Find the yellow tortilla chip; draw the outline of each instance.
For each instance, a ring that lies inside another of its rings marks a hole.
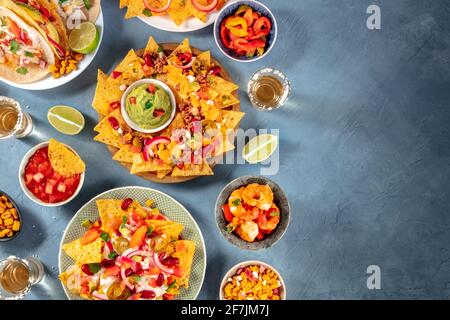
[[[222,95],[221,100],[222,98],[221,104],[221,108],[225,108],[239,103],[241,102],[232,94],[224,94],[226,95]]]
[[[125,15],[126,20],[127,19],[143,15],[143,12],[146,8],[143,0],[127,0],[123,1],[123,6],[127,6],[127,11]]]
[[[198,176],[213,175],[213,172],[210,166],[205,162],[202,162],[204,163],[198,165],[192,164],[186,164],[184,168],[182,169],[175,167],[174,168],[172,172],[171,176],[178,177],[194,176]]]
[[[145,75],[142,69],[140,58],[138,57],[133,49],[131,49],[126,56],[114,70],[114,71],[118,72],[122,72],[122,75],[114,79],[110,77],[109,79],[114,82],[118,82],[122,84],[130,84],[138,80],[142,79]]]
[[[187,11],[190,13],[188,14],[197,18],[203,22],[206,22],[207,18],[207,14],[208,13],[197,10],[192,4],[191,1],[187,1],[186,5]],[[200,3],[204,5],[208,4],[208,2],[204,0],[199,0]]]
[[[130,170],[130,173],[133,174],[144,172],[158,171],[161,170],[167,170],[171,169],[171,166],[167,164],[159,164],[151,160],[147,161],[137,162],[133,162],[133,164]]]
[[[159,170],[156,172],[157,178],[162,179],[169,174],[172,170],[173,169],[169,169],[165,170]]]
[[[113,159],[114,160],[121,162],[128,163],[133,163],[133,158],[136,153],[132,152],[130,146],[131,145],[123,145],[120,149],[119,151],[114,154]]]
[[[122,222],[122,217],[128,215],[127,211],[121,210],[121,205],[123,200],[119,199],[100,199],[95,201],[98,209],[99,216],[102,224],[102,230],[110,234],[119,228],[119,227]]]
[[[212,75],[207,78],[210,79],[211,87],[216,90],[222,95],[230,94],[231,93],[239,88],[237,84],[227,81],[222,78],[218,76],[217,76]]]
[[[119,5],[119,6],[121,9],[128,5],[129,1],[130,0],[120,0]]]
[[[154,54],[159,52],[160,50],[160,48],[158,44],[154,39],[153,37],[150,37],[147,44],[145,49],[144,51],[144,55],[147,54]]]
[[[120,109],[115,109],[105,117],[94,127],[94,131],[100,133],[94,137],[94,140],[109,145],[119,148],[123,145],[122,138],[118,131],[112,128],[109,122],[108,118],[113,117],[117,119],[123,132],[127,131],[128,133],[130,130],[129,126],[126,123],[122,116]]]
[[[185,38],[181,44],[170,54],[169,58],[170,58],[178,54],[179,53],[183,53],[188,52],[192,53],[190,46],[189,39],[187,38]]]
[[[103,239],[99,238],[92,242],[85,245],[81,245],[81,238],[68,243],[63,245],[63,251],[70,257],[74,260],[77,265],[87,264],[92,263],[100,263],[102,259],[102,253]]]
[[[170,243],[167,248],[166,253],[170,256],[179,258],[179,265],[182,274],[181,277],[177,278],[177,285],[184,287],[188,287],[191,268],[194,255],[195,251],[195,242],[188,240],[178,240]]]
[[[236,111],[228,110],[221,110],[222,119],[221,124],[221,128],[230,129],[236,128],[243,117],[244,117],[245,113]]]
[[[200,61],[202,65],[206,67],[207,70],[210,67],[211,63],[211,57],[209,49],[208,51],[205,51],[200,54],[196,56],[196,60]]]
[[[106,116],[109,112],[109,105],[113,102],[118,101],[119,103],[124,92],[119,88],[120,84],[115,83],[109,80],[107,75],[103,71],[99,69],[98,71],[97,84],[94,98],[92,104],[93,108],[101,115]]]
[[[50,139],[48,149],[48,155],[52,166],[55,171],[63,176],[70,176],[83,173],[85,170],[85,164],[82,159],[71,150],[63,144],[59,142],[54,139]]]
[[[235,147],[233,143],[232,143],[227,139],[223,139],[220,144],[215,150],[214,155],[217,156],[221,155],[235,149]]]
[[[170,7],[167,11],[168,14],[175,23],[178,26],[182,24],[190,15],[189,11],[187,10],[186,1],[187,0],[172,0]]]

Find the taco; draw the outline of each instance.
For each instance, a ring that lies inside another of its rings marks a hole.
[[[101,0],[51,0],[55,7],[58,13],[63,19],[65,22],[65,26],[70,30],[76,28],[79,24],[83,22],[88,21],[95,23],[99,15],[101,7]]]
[[[26,83],[35,81],[41,79],[49,72],[48,67],[54,63],[54,55],[50,47],[41,34],[27,24],[27,23],[6,7],[0,6],[0,77],[16,83]]]
[[[44,37],[47,41],[57,57],[61,59],[64,57],[69,49],[68,42],[68,34],[64,22],[57,12],[56,7],[48,0],[17,0],[13,1],[9,0],[0,0],[0,5],[7,7],[23,19],[30,25],[38,30]]]

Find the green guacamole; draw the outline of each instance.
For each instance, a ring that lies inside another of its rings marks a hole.
[[[172,112],[172,107],[168,93],[157,85],[154,85],[154,93],[150,92],[148,84],[143,84],[133,89],[128,95],[126,99],[126,110],[129,117],[136,125],[143,129],[153,129],[161,126],[169,120]]]

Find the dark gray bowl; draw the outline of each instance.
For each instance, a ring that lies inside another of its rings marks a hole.
[[[290,219],[290,208],[288,200],[284,192],[278,184],[267,178],[262,176],[243,176],[232,181],[223,188],[218,197],[215,206],[216,223],[223,236],[232,244],[242,249],[251,250],[258,250],[268,248],[272,246],[282,238],[288,227]],[[228,223],[223,216],[222,206],[227,202],[230,195],[234,190],[252,183],[267,184],[272,190],[274,194],[274,201],[280,210],[280,222],[274,232],[262,240],[251,243],[241,239],[240,237],[233,233],[229,233],[225,230]]]
[[[23,228],[23,222],[21,214],[19,209],[17,205],[14,201],[9,195],[4,192],[0,190],[0,196],[6,196],[16,210],[19,218],[20,223],[20,227],[19,231],[15,233],[12,237],[8,237],[0,238],[0,242],[6,242],[11,240],[17,237],[21,232]]]

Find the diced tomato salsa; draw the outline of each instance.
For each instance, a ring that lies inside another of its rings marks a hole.
[[[75,193],[80,182],[80,173],[70,177],[64,177],[53,170],[48,155],[48,147],[44,147],[37,150],[29,160],[25,168],[24,180],[27,187],[38,199],[46,203],[56,203],[65,201]]]

